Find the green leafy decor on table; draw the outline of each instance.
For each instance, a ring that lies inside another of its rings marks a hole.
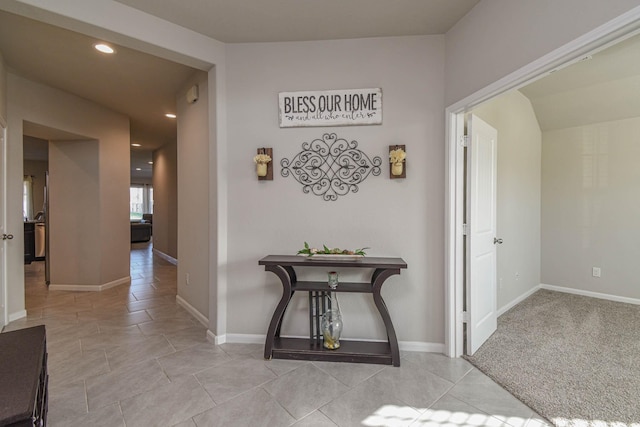
[[[367,254],[363,251],[370,248],[366,247],[359,249],[351,250],[336,248],[329,248],[323,244],[323,249],[311,248],[306,241],[304,243],[304,249],[299,250],[296,254],[303,255],[312,256],[317,254],[322,255],[353,255],[364,256]]]

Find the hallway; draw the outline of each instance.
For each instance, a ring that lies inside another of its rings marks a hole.
[[[49,425],[54,426],[265,426],[432,426],[455,425],[526,427],[541,426],[532,411],[463,360],[430,353],[403,352],[401,368],[377,365],[278,360],[264,361],[261,344],[226,344],[215,346],[207,341],[205,328],[176,303],[176,267],[153,254],[151,244],[134,244],[131,253],[131,283],[101,292],[49,292],[44,284],[44,263],[40,262],[25,266],[27,318],[12,322],[5,331],[43,324],[47,327],[50,378]]]

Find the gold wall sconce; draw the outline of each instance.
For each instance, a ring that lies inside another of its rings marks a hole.
[[[390,179],[406,178],[406,156],[405,145],[390,145],[389,148],[390,176]]]
[[[259,180],[266,180],[268,181],[273,180],[273,175],[272,148],[263,148],[257,148],[257,155],[253,159],[256,166],[256,173]]]

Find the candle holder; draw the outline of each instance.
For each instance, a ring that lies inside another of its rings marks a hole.
[[[406,149],[405,145],[393,145],[389,147],[390,171],[390,178],[393,179],[402,178],[406,178]]]
[[[257,155],[253,159],[256,164],[256,174],[259,180],[273,180],[272,153],[272,148],[257,148]]]
[[[328,284],[331,289],[336,289],[338,285],[338,276],[339,278],[338,272],[332,271],[328,273]]]

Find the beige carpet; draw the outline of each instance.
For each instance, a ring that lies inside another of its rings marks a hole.
[[[557,426],[640,426],[640,306],[544,290],[540,290],[498,318],[498,330],[473,356],[466,358],[473,364],[541,415]]]

